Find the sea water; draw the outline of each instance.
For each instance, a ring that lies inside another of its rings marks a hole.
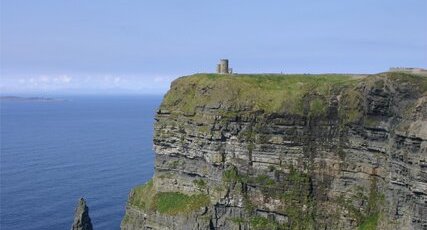
[[[73,219],[74,211],[79,197],[83,197],[87,200],[94,229],[119,229],[120,222],[124,215],[128,194],[133,187],[146,181],[152,176],[154,155],[152,149],[152,139],[154,114],[161,101],[161,96],[77,96],[75,97],[61,97],[65,101],[27,101],[1,102],[0,171],[0,191],[1,201],[0,226],[2,230],[70,229]]]

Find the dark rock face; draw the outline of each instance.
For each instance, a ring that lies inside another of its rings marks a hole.
[[[176,92],[184,85],[179,82],[193,80],[184,78],[173,84],[156,117],[154,147],[156,153],[155,172],[150,191],[159,194],[174,192],[190,195],[195,194],[204,194],[210,197],[210,205],[192,212],[172,215],[164,212],[155,204],[160,196],[154,199],[144,190],[131,192],[126,214],[121,226],[123,230],[152,229],[427,229],[427,78],[403,74],[381,74],[358,80],[356,84],[346,87],[331,86],[327,94],[320,94],[316,87],[304,93],[301,102],[301,113],[282,111],[268,112],[254,108],[235,99],[227,101],[210,97],[217,91],[226,94],[238,94],[216,86],[202,87],[197,83],[191,84],[184,91],[209,99],[206,104],[192,104],[183,100]],[[194,106],[194,112],[183,112],[176,109],[181,104]],[[171,98],[175,99],[170,103],[165,103]],[[134,202],[142,199],[142,204]]]
[[[90,217],[89,216],[89,209],[86,204],[86,201],[83,199],[85,198],[80,198],[78,202],[78,204],[75,210],[75,213],[73,225],[72,224],[71,230],[93,230],[93,229]]]

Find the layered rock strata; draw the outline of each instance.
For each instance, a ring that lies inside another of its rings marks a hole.
[[[125,217],[121,226],[123,230],[144,229],[427,229],[427,77],[401,73],[383,73],[360,78],[342,75],[287,75],[283,76],[250,75],[225,76],[200,74],[181,78],[173,82],[158,111],[155,124],[154,145],[156,156],[154,178],[146,184],[133,189],[130,195]]]

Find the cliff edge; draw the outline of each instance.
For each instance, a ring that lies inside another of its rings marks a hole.
[[[144,185],[134,188],[130,193],[125,216],[121,225],[122,230],[145,229],[427,229],[427,78],[407,73],[382,73],[365,77],[354,77],[347,75],[232,75],[200,74],[179,78],[173,82],[157,113],[154,133],[155,173],[152,179]]]

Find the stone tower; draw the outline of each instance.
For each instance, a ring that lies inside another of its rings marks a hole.
[[[230,72],[229,66],[229,62],[228,59],[220,59],[220,63],[218,64],[217,65],[217,73],[222,74],[229,74]]]

